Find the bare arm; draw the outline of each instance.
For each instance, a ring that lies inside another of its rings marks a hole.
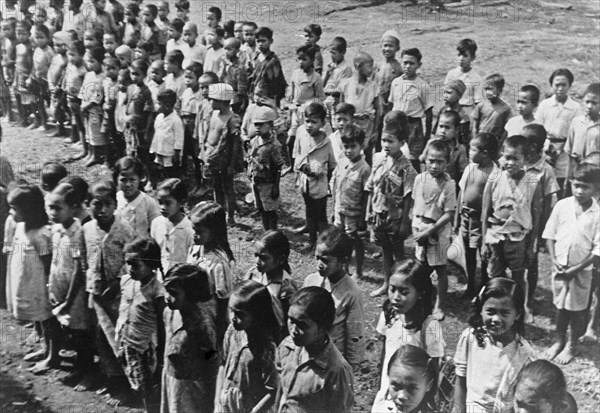
[[[425,140],[427,141],[430,139],[432,128],[433,110],[434,109],[430,108],[425,111]]]
[[[275,400],[276,396],[276,390],[272,390],[274,391],[270,392],[263,397],[254,407],[250,412],[251,413],[258,413],[262,411],[264,411],[271,407]]]
[[[454,402],[452,412],[455,413],[464,413],[466,410],[466,377],[457,376],[456,379],[454,389]]]

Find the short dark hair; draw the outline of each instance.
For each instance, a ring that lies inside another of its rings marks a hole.
[[[552,72],[551,76],[550,74],[549,82],[551,86],[553,83],[554,78],[558,76],[565,76],[569,82],[569,85],[572,85],[574,81],[574,76],[572,72],[569,69],[565,68],[559,68]]]
[[[235,27],[236,22],[233,20],[229,20],[225,22],[223,26],[224,32],[225,33],[230,37],[233,37],[234,33]]]
[[[180,289],[185,291],[185,300],[193,303],[209,301],[212,296],[210,290],[209,276],[205,269],[195,265],[181,263],[175,265],[168,270],[165,277],[164,284],[165,289]]]
[[[167,53],[164,60],[170,63],[174,63],[181,67],[184,59],[184,56],[180,49],[174,49]]]
[[[121,173],[127,170],[131,170],[139,177],[141,182],[143,182],[147,179],[148,175],[146,167],[142,161],[135,157],[126,156],[119,159],[115,164],[113,172],[113,180],[116,184],[118,182],[118,178]],[[143,187],[143,183],[139,186]]]
[[[147,9],[148,9],[154,18],[156,18],[158,14],[158,9],[156,5],[152,4],[147,4],[143,7]]]
[[[131,1],[125,5],[125,9],[129,11],[129,12],[137,17],[139,14],[140,10],[139,6],[136,2],[132,1]]]
[[[169,26],[171,27],[178,32],[182,32],[184,27],[185,23],[184,21],[178,18],[175,18],[170,21]]]
[[[107,30],[104,30],[103,36],[105,35],[109,35],[114,37],[115,41],[117,41],[119,40],[119,36],[117,32],[113,30],[109,29],[105,29]]]
[[[343,230],[335,226],[331,226],[321,233],[317,241],[317,245],[323,246],[323,254],[328,255],[335,257],[340,260],[348,260],[352,254],[354,240]]]
[[[571,179],[583,182],[590,184],[597,185],[600,181],[600,168],[595,165],[587,163],[582,163],[577,166],[573,172]]]
[[[349,103],[345,102],[341,102],[335,106],[334,113],[335,114],[345,114],[351,116],[349,117],[353,117],[356,112],[355,106]]]
[[[67,177],[68,173],[67,169],[62,163],[50,161],[44,164],[42,168],[41,175],[41,181],[44,189],[48,191],[52,191],[58,184],[63,178]]]
[[[148,53],[152,53],[154,46],[151,42],[150,42],[146,40],[142,39],[140,40],[139,40],[136,46],[136,48],[140,49]]]
[[[74,195],[76,199],[78,204],[82,204],[89,199],[89,186],[87,182],[82,177],[78,176],[72,176],[61,179],[60,183],[68,183],[73,187],[74,191]]]
[[[193,73],[196,77],[198,79],[202,76],[204,72],[202,63],[197,62],[195,61],[191,63],[184,69]]]
[[[504,142],[504,145],[511,148],[521,148],[521,149],[526,157],[529,155],[529,146],[527,140],[524,136],[520,135],[514,135],[507,137]]]
[[[364,143],[365,139],[365,135],[364,131],[358,128],[354,127],[352,129],[351,127],[351,132],[346,134],[342,134],[341,139],[342,143],[345,144],[357,144],[361,147]]]
[[[317,102],[311,102],[305,109],[304,113],[305,117],[310,117],[314,116],[319,118],[319,119],[324,121],[326,119],[326,115],[327,113],[325,107],[321,104]]]
[[[347,42],[345,38],[338,36],[333,39],[331,45],[332,45],[332,49],[334,49],[341,53],[345,54],[347,50]]]
[[[189,11],[190,9],[190,2],[186,0],[178,0],[175,4],[176,11],[177,10],[185,10]]]
[[[220,8],[216,6],[212,6],[208,8],[208,12],[214,14],[217,20],[221,20],[222,18],[222,12]],[[188,8],[189,10],[189,7]]]
[[[305,45],[298,47],[296,50],[296,54],[303,54],[307,55],[310,59],[314,61],[317,51],[316,47],[312,45]]]
[[[476,58],[477,45],[475,41],[471,39],[467,38],[460,40],[456,47],[457,51],[462,55],[466,54],[468,52],[472,58]]]
[[[51,41],[52,39],[52,37],[48,28],[43,24],[36,24],[34,27],[34,31],[36,31],[40,32],[45,35],[46,38]]]
[[[322,34],[322,29],[320,25],[318,24],[316,24],[312,23],[314,24],[309,24],[303,28],[304,32],[308,33],[309,34],[314,34],[318,37],[320,37]]]
[[[331,295],[328,291],[321,287],[313,286],[309,286],[299,290],[290,298],[290,306],[298,306],[303,308],[305,312],[312,321],[316,323],[318,327],[326,331],[331,330],[335,317],[335,304]]]
[[[477,147],[482,151],[486,151],[491,160],[495,160],[498,158],[499,150],[499,144],[500,146],[499,139],[494,134],[483,132],[478,133],[472,140],[476,140],[481,144]]]
[[[161,261],[161,248],[153,238],[147,237],[136,237],[135,239],[125,244],[123,254],[134,254],[148,266],[153,269],[160,269],[161,273],[163,271]]]
[[[446,160],[448,161],[450,160],[450,156],[451,150],[449,146],[446,142],[441,139],[434,139],[429,142],[427,149],[428,153],[431,150],[435,150],[444,153]]]
[[[80,56],[84,55],[86,50],[84,45],[82,41],[81,40],[77,40],[72,42],[70,46],[68,47],[68,51],[79,54]]]
[[[253,28],[254,30],[258,29],[258,25],[255,22],[251,21],[245,21],[244,23],[243,21],[243,26],[249,26]]]
[[[116,205],[117,199],[117,189],[115,183],[111,181],[106,180],[102,180],[95,183],[90,187],[89,192],[90,198],[93,198],[95,195],[106,196],[112,200]]]
[[[531,123],[524,126],[521,132],[531,143],[530,148],[538,153],[539,153],[543,150],[545,142],[547,138],[547,132],[544,126],[535,123]]]
[[[485,80],[484,85],[490,84],[492,85],[500,91],[504,90],[505,82],[504,78],[501,74],[495,73],[494,74],[487,76]]]
[[[456,128],[460,126],[461,119],[459,114],[455,111],[451,109],[446,109],[440,114],[440,118],[442,117],[446,117],[451,119],[452,123],[454,126]]]
[[[535,85],[529,84],[521,87],[520,90],[521,92],[528,93],[530,99],[533,104],[537,106],[539,102],[540,96],[540,91]]]
[[[181,179],[175,178],[169,178],[160,182],[157,187],[156,192],[157,194],[160,190],[167,192],[176,200],[180,203],[183,203],[188,197],[188,193],[186,188],[184,184]],[[171,91],[174,95],[176,100],[177,97],[175,92]],[[161,95],[159,94],[159,100]]]
[[[67,205],[71,207],[75,207],[81,205],[81,203],[76,190],[71,184],[65,182],[61,182],[52,190],[51,194],[56,195],[62,197]]]
[[[419,49],[417,48],[410,48],[402,50],[401,55],[401,57],[405,55],[411,56],[416,58],[418,62],[421,62],[422,58],[422,55]]]
[[[211,79],[211,84],[218,83],[219,81],[218,75],[215,73],[211,71],[207,71],[202,74],[201,77],[207,77]]]
[[[172,107],[174,106],[177,100],[177,93],[174,91],[170,89],[165,89],[161,91],[160,91],[157,96],[157,100],[166,104]]]
[[[266,27],[263,26],[263,27],[258,28],[255,35],[257,39],[258,38],[261,37],[265,37],[269,40],[272,40],[273,38],[273,32],[270,28]]]
[[[590,83],[586,88],[584,92],[584,96],[587,94],[592,94],[598,96],[600,96],[600,83]]]

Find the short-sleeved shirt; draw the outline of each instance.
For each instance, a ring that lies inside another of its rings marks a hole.
[[[364,308],[362,294],[355,280],[346,274],[335,284],[331,283],[328,279],[323,277],[318,273],[314,273],[309,275],[305,278],[303,287],[316,286],[324,288],[331,293],[335,306],[336,312],[333,326],[330,331],[330,336],[332,341],[337,347],[348,362],[352,365],[357,365],[363,361],[365,357],[366,340],[364,328]]]
[[[498,99],[497,103],[493,103],[488,100],[484,100],[477,105],[471,114],[472,122],[476,125],[476,129],[478,133],[484,132],[493,134],[495,136],[500,139],[504,136],[505,130],[505,126],[511,116],[511,110],[508,104],[501,99]]]
[[[226,51],[222,47],[216,50],[211,46],[207,48],[204,64],[204,71],[212,71],[213,73],[217,73],[219,69],[220,64],[220,60],[224,57]]]
[[[414,200],[413,209],[413,217],[421,217],[429,220],[438,221],[446,212],[456,211],[456,196],[455,191],[456,185],[453,179],[446,173],[436,179],[428,172],[419,174],[415,179],[412,194]]]
[[[116,213],[123,217],[134,229],[137,235],[141,237],[148,237],[150,233],[150,226],[153,220],[160,215],[160,208],[156,200],[143,192],[140,192],[136,198],[130,201],[127,201],[122,191],[117,192],[117,209]]]
[[[166,89],[166,83],[164,80],[163,82],[159,84],[157,83],[153,80],[148,80],[146,84],[151,93],[154,109],[153,111],[156,112],[158,111],[158,94]]]
[[[178,47],[182,52],[184,56],[184,60],[182,66],[184,68],[188,67],[192,62],[197,62],[204,66],[207,51],[206,47],[197,41],[194,46],[190,47],[188,43],[184,42]]]
[[[366,199],[363,193],[371,172],[371,168],[362,156],[357,162],[353,162],[346,157],[342,157],[339,161],[331,179],[331,186],[334,199],[334,208],[335,212],[350,216],[360,216],[363,212]]]
[[[117,81],[112,79],[108,77],[104,77],[102,84],[103,84],[103,88],[104,98],[106,103],[112,102],[112,104],[116,104],[119,89]]]
[[[141,29],[141,39],[149,43],[153,46],[150,56],[152,60],[160,58],[159,42],[160,38],[160,31],[156,23],[151,26],[146,24],[142,24]]]
[[[538,182],[542,191],[542,195],[545,196],[556,193],[560,190],[553,168],[547,163],[545,156],[542,156],[537,162],[526,167],[526,180],[530,174],[534,175],[533,179]]]
[[[525,121],[522,115],[518,115],[510,118],[507,122],[505,126],[505,131],[507,132],[507,136],[522,135],[522,131],[525,126],[529,124],[540,124],[535,118],[530,122]]]
[[[211,294],[215,297],[221,299],[225,299],[230,296],[233,286],[233,278],[232,263],[228,258],[225,252],[221,250],[213,250],[206,252],[203,246],[194,245],[189,252],[187,262],[193,264],[197,265],[206,270],[209,276],[209,286],[211,290]]]
[[[143,114],[154,111],[154,106],[151,93],[148,87],[144,84],[140,85],[132,84],[128,86],[127,92],[126,115],[137,115],[136,120],[128,123],[139,131],[142,131],[146,129],[147,116]]]
[[[292,101],[291,103],[299,106],[312,101],[320,102],[323,101],[325,97],[323,89],[323,85],[321,77],[315,70],[309,75],[301,69],[296,69],[292,74],[290,84]]]
[[[343,80],[352,76],[352,69],[344,59],[339,63],[330,62],[327,66],[326,70],[322,75],[323,82],[323,86],[325,94],[336,92],[340,92],[340,85]]]
[[[408,79],[403,75],[392,81],[390,88],[390,94],[388,100],[393,106],[392,110],[396,110],[404,112],[408,117],[419,118],[424,118],[425,112],[433,107],[433,102],[427,82],[417,75],[414,79]]]
[[[86,67],[82,64],[81,66],[77,66],[73,64],[67,64],[63,80],[62,89],[66,92],[68,97],[77,98],[79,94],[81,88],[83,84],[83,80],[87,72]]]
[[[250,147],[248,151],[248,175],[254,183],[271,183],[275,182],[275,174],[278,174],[284,163],[281,153],[281,146],[274,136],[266,140],[261,136],[255,136],[250,142]]]
[[[185,78],[183,72],[176,78],[173,73],[170,73],[164,78],[165,88],[175,91],[177,96],[177,101],[175,106],[175,110],[179,111],[181,107],[181,98],[183,94],[187,87],[185,83]]]
[[[492,411],[512,411],[517,377],[522,368],[532,360],[534,352],[529,343],[521,337],[512,341],[505,346],[491,342],[488,336],[484,336],[484,347],[479,346],[472,328],[467,328],[460,336],[457,346],[454,360],[456,368],[456,375],[467,379],[466,404],[469,408],[469,412],[478,413],[484,413]]]
[[[415,179],[417,174],[410,162],[404,155],[400,154],[394,158],[381,152],[374,155],[372,171],[365,188],[367,192],[372,192],[371,205],[373,213],[381,213],[388,212],[388,219],[399,219],[403,216],[404,210],[404,199],[412,192]]]
[[[375,109],[374,102],[379,94],[379,89],[376,82],[369,78],[364,84],[359,83],[358,77],[354,74],[352,77],[342,80],[340,84],[340,88],[342,96],[340,101],[351,104],[355,107],[355,114],[364,114],[375,115]]]
[[[94,105],[89,108],[89,114],[102,115],[103,113],[102,105],[104,100],[104,92],[103,81],[105,77],[104,72],[96,73],[92,71],[88,71],[85,76],[83,82],[81,89],[79,93],[79,97],[82,101],[82,103],[94,103]]]
[[[240,58],[236,57],[232,60],[224,56],[219,61],[219,67],[217,72],[216,72],[221,82],[229,84],[238,95],[247,95],[248,90],[248,79],[246,69],[243,62]],[[234,103],[238,100],[237,96],[233,101]]]
[[[43,49],[37,46],[34,50],[33,55],[33,75],[38,79],[43,80],[47,80],[49,68],[55,54],[51,46],[47,46]]]
[[[402,67],[399,61],[395,58],[390,61],[382,61],[375,66],[374,75],[379,89],[380,95],[383,99],[385,103],[389,100],[390,88],[393,80],[399,77],[403,74]]]
[[[460,106],[473,106],[482,101],[483,99],[482,93],[483,89],[483,78],[473,67],[467,72],[463,72],[460,66],[449,71],[445,79],[444,84],[457,80],[462,80],[466,86],[466,90],[459,102]]]
[[[351,411],[354,400],[353,377],[352,367],[348,363],[333,343],[329,340],[322,351],[311,357],[304,347],[296,346],[289,335],[279,346],[276,357],[276,365],[280,375],[282,393],[278,413],[305,412],[315,412],[346,413]]]
[[[574,118],[570,126],[566,144],[564,150],[567,153],[579,163],[593,154],[600,155],[600,120],[593,121],[589,116],[579,116]]]
[[[196,116],[198,112],[200,106],[203,100],[202,92],[199,88],[196,92],[189,87],[185,89],[180,98],[181,102],[181,107],[180,111],[182,116]]]
[[[304,165],[309,165],[311,172],[317,175],[310,177],[303,173],[298,173],[297,185],[303,193],[308,195],[314,199],[319,199],[327,196],[328,190],[328,173],[334,170],[336,166],[336,161],[329,140],[321,130],[318,141],[306,131],[305,125],[301,125],[298,129],[296,135],[296,139],[294,143],[295,170],[300,172],[300,168]]]
[[[213,170],[222,171],[227,171],[230,166],[235,162],[241,149],[238,144],[241,140],[240,136],[241,132],[241,118],[232,112],[229,117],[222,117],[218,111],[212,111],[207,125],[206,138],[200,141],[201,145],[201,152],[205,165]]]
[[[158,114],[154,122],[154,136],[150,148],[150,153],[154,153],[166,157],[174,157],[176,149],[180,151],[183,149],[184,141],[184,127],[182,121],[175,111],[170,112],[166,117],[163,112]],[[172,165],[163,165],[167,167]]]
[[[194,231],[191,222],[187,216],[184,216],[182,220],[175,225],[167,218],[163,216],[158,216],[151,223],[150,235],[158,244],[161,248],[161,258],[163,270],[165,273],[172,267],[177,264],[186,263],[189,250],[193,244]]]
[[[158,345],[157,336],[157,329],[159,317],[163,315],[156,312],[156,301],[164,299],[165,293],[165,289],[163,285],[155,276],[143,286],[139,280],[133,279],[128,273],[121,278],[120,286],[121,288],[121,298],[119,308],[119,315],[115,329],[119,338],[119,342],[131,347],[142,353],[151,347],[154,348]]]

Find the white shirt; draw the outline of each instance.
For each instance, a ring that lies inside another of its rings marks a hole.
[[[188,252],[193,244],[194,231],[191,221],[185,216],[176,226],[167,218],[163,216],[158,216],[153,220],[151,225],[150,236],[155,239],[161,248],[161,261],[163,269],[165,273],[176,264],[187,262]]]
[[[198,62],[204,66],[206,55],[207,50],[205,46],[201,44],[197,41],[193,47],[190,47],[188,43],[183,42],[179,47],[182,52],[184,56],[184,60],[182,66],[184,70],[193,62]]]
[[[483,97],[482,93],[483,89],[483,78],[476,70],[472,68],[467,72],[462,71],[461,67],[456,67],[448,72],[444,82],[446,84],[454,80],[462,80],[466,86],[466,90],[459,102],[460,105],[465,106],[473,106],[482,101]]]
[[[117,209],[116,213],[120,215],[123,219],[129,223],[139,237],[149,237],[150,225],[153,220],[160,215],[160,209],[156,200],[143,192],[140,192],[138,196],[130,202],[126,200],[122,190],[117,193]]]
[[[175,150],[183,150],[184,136],[184,131],[183,122],[174,110],[170,114],[166,116],[162,113],[158,114],[153,125],[155,130],[150,149],[150,153],[155,153],[164,156],[171,157],[175,155]]]
[[[535,119],[530,122],[526,122],[522,116],[518,115],[513,117],[509,119],[505,126],[505,130],[507,131],[507,136],[522,135],[522,131],[524,127],[529,124],[539,124],[539,122]]]

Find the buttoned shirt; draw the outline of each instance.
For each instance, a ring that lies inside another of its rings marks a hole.
[[[158,216],[152,221],[150,235],[158,244],[161,248],[161,260],[163,269],[165,273],[172,267],[177,264],[186,263],[189,251],[193,243],[194,231],[190,220],[185,215],[180,222],[175,225],[167,218],[163,216]]]
[[[203,100],[201,88],[195,91],[188,87],[184,91],[180,98],[181,100],[181,108],[180,110],[181,116],[188,116],[192,115],[195,117]]]
[[[207,49],[204,64],[204,70],[214,72],[212,73],[217,73],[219,69],[220,63],[219,61],[224,57],[225,51],[223,47],[215,50],[211,45]]]
[[[575,117],[572,122],[570,127],[566,144],[564,150],[579,163],[593,154],[599,155],[600,151],[600,120],[593,121],[588,115]],[[599,167],[597,158],[595,164]]]
[[[336,166],[336,161],[329,140],[321,130],[317,140],[307,132],[305,126],[301,125],[297,130],[296,139],[294,145],[295,170],[299,172],[296,184],[304,194],[308,195],[314,199],[319,199],[327,196],[328,190],[328,173],[332,171]],[[309,176],[299,171],[303,165],[308,165],[313,176]]]
[[[183,42],[179,47],[182,52],[184,56],[184,60],[182,66],[183,68],[187,68],[191,63],[196,62],[201,63],[199,64],[204,65],[206,57],[207,50],[205,46],[200,43],[197,40],[193,47],[187,43]]]
[[[387,102],[389,97],[391,85],[394,79],[400,77],[403,73],[401,64],[395,58],[390,61],[384,60],[377,64],[376,64],[374,72],[374,77],[379,89],[380,94],[384,102]]]
[[[408,79],[403,75],[392,81],[390,88],[389,102],[393,104],[393,110],[398,110],[404,112],[408,117],[421,118],[425,117],[425,112],[433,107],[433,102],[427,82],[417,75],[414,79]]]
[[[321,76],[315,70],[309,75],[301,69],[296,69],[291,76],[290,93],[292,103],[298,106],[314,101],[319,102],[323,101],[325,97],[323,87]]]
[[[364,114],[375,115],[375,109],[374,102],[379,94],[379,89],[376,83],[372,79],[368,79],[364,84],[360,84],[356,74],[351,77],[342,80],[340,84],[340,88],[342,95],[341,101],[352,104],[355,108],[356,114]]]
[[[359,216],[363,213],[363,209],[366,199],[364,193],[365,187],[371,172],[371,168],[362,156],[357,162],[353,162],[345,156],[340,158],[332,176],[331,183],[332,193],[334,197],[334,211],[349,216]]]
[[[414,200],[413,211],[413,217],[422,217],[430,220],[437,221],[446,213],[456,210],[456,196],[455,191],[456,185],[454,181],[446,172],[437,178],[433,177],[429,172],[419,174],[415,179],[412,194]],[[447,226],[451,225],[448,222]]]
[[[219,61],[219,68],[217,74],[221,82],[229,84],[238,95],[247,95],[248,82],[247,73],[242,60],[237,57],[230,59],[224,56]],[[237,96],[233,101],[234,103],[238,100]]]
[[[525,179],[533,179],[538,182],[542,191],[542,195],[545,196],[556,193],[558,192],[560,188],[555,176],[554,169],[547,163],[545,155],[543,156],[535,163],[527,166]],[[534,175],[531,178],[530,175]]]
[[[156,118],[154,124],[154,136],[150,148],[150,153],[154,153],[166,157],[173,157],[177,150],[182,151],[184,142],[184,127],[182,121],[174,110],[166,116],[162,113],[159,113]]]
[[[352,69],[345,60],[338,63],[330,62],[327,66],[327,70],[323,73],[322,77],[323,81],[323,87],[326,94],[334,92],[340,92],[340,85],[343,80],[352,76]]]
[[[462,80],[467,89],[459,101],[460,106],[473,106],[482,101],[483,97],[482,93],[483,89],[483,78],[473,67],[467,72],[463,72],[460,66],[449,71],[445,79],[444,85],[456,80]]]
[[[261,136],[255,136],[250,142],[250,147],[248,153],[248,175],[254,183],[271,183],[275,182],[275,174],[278,174],[284,163],[281,153],[281,146],[274,136],[266,140]]]
[[[150,226],[153,220],[160,215],[160,209],[156,200],[143,192],[140,192],[136,198],[130,201],[127,201],[122,191],[117,192],[117,209],[116,213],[123,217],[132,227],[139,237],[149,237]]]

